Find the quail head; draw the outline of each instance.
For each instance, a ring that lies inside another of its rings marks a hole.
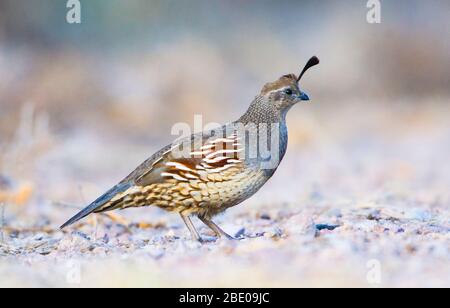
[[[311,67],[317,65],[320,59],[312,57],[298,76],[291,74],[285,75],[273,82],[266,84],[255,98],[244,115],[236,121],[214,130],[191,135],[178,140],[155,153],[122,181],[92,203],[64,224],[61,228],[65,228],[90,214],[133,207],[156,206],[166,210],[179,213],[195,240],[202,240],[189,217],[196,216],[219,237],[233,238],[212,221],[213,217],[229,208],[238,204],[255,194],[275,172],[286,152],[288,137],[286,122],[286,115],[289,109],[298,102],[310,100],[308,95],[300,90],[299,82],[305,72]]]

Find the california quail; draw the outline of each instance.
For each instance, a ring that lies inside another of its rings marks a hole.
[[[286,152],[288,136],[285,115],[293,105],[301,101],[308,101],[309,97],[299,89],[298,83],[305,72],[311,67],[317,65],[320,60],[316,57],[311,57],[298,77],[293,74],[284,75],[274,82],[267,83],[253,101],[245,114],[238,120],[211,131],[191,135],[165,147],[153,155],[122,181],[64,224],[61,228],[65,228],[90,214],[119,209],[154,205],[169,211],[178,212],[190,231],[193,238],[201,242],[201,238],[191,221],[190,216],[196,216],[219,236],[233,239],[212,221],[212,217],[230,207],[237,205],[257,192],[274,173]]]

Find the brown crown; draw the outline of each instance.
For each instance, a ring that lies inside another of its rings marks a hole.
[[[288,86],[297,85],[297,79],[296,75],[292,74],[288,74],[281,77],[276,81],[265,84],[261,91],[262,95],[266,94],[271,91],[283,88]]]
[[[315,56],[312,56],[308,61],[301,72],[298,77],[298,79],[296,75],[292,74],[285,75],[278,79],[277,81],[269,83],[266,84],[261,91],[261,95],[263,95],[271,91],[294,85],[297,86],[298,83],[306,71],[310,68],[319,64],[320,60]]]

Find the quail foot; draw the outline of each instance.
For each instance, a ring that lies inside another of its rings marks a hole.
[[[251,197],[271,178],[286,153],[288,138],[286,115],[290,108],[298,102],[310,100],[308,95],[300,90],[299,82],[305,72],[311,67],[320,63],[317,57],[312,57],[298,76],[291,74],[285,75],[273,82],[266,84],[255,98],[246,112],[238,120],[211,131],[203,132],[179,139],[154,154],[123,180],[60,227],[65,228],[90,214],[133,207],[156,206],[165,210],[179,213],[194,239],[203,241],[190,219],[195,215],[219,237],[234,239],[212,221],[213,217]]]

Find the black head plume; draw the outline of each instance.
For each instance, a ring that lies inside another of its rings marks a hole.
[[[314,66],[319,64],[320,63],[319,59],[315,56],[314,56],[310,58],[301,72],[298,78],[297,79],[297,83],[298,83],[306,71],[310,68]]]

